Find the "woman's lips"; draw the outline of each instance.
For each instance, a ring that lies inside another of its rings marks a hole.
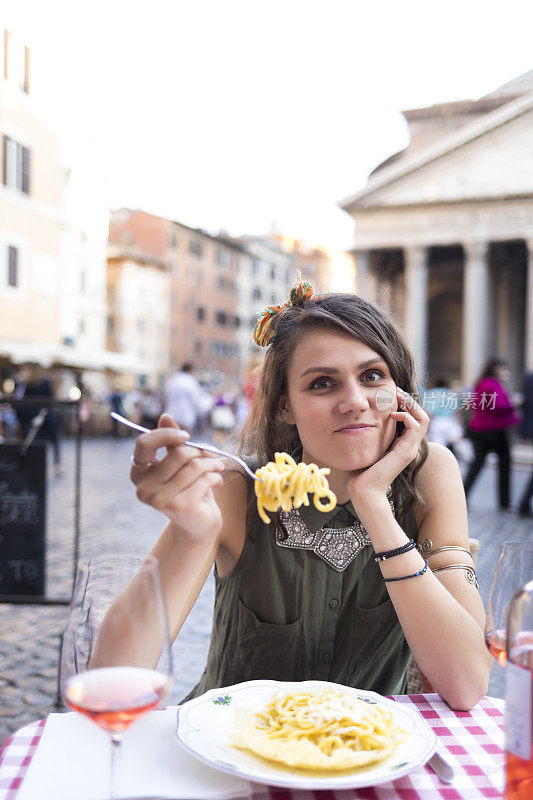
[[[371,425],[367,425],[363,426],[355,427],[347,426],[340,429],[334,432],[347,435],[351,435],[360,434],[372,430],[377,426]]]

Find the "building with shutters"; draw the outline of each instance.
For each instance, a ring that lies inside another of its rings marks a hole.
[[[239,344],[241,357],[241,367],[244,371],[247,363],[264,354],[264,349],[257,346],[252,339],[252,333],[257,321],[258,314],[268,306],[283,303],[288,297],[290,288],[294,281],[295,273],[293,255],[283,251],[279,243],[262,237],[243,236],[241,240],[246,257],[241,260],[242,266],[239,275],[239,313],[242,323],[239,333]]]
[[[28,362],[56,368],[68,386],[72,385],[73,371],[84,371],[88,385],[96,391],[102,391],[106,383],[106,374],[137,369],[132,360],[120,354],[106,351],[106,291],[108,207],[104,177],[97,151],[91,142],[89,149],[80,141],[76,147],[68,145],[40,110],[39,100],[32,95],[32,70],[38,69],[28,46],[10,31],[4,19],[0,18],[0,176],[0,377],[12,375],[20,363]]]
[[[136,306],[117,302],[114,272],[117,259],[126,259],[154,275],[155,268],[165,273],[167,285],[166,295],[158,301],[164,305],[168,320],[161,332],[161,347],[167,350],[167,373],[171,373],[187,362],[193,363],[197,375],[206,385],[215,388],[239,383],[241,368],[241,352],[238,333],[244,323],[239,312],[238,294],[240,262],[244,255],[241,243],[225,235],[213,236],[204,231],[139,210],[121,209],[111,212],[109,232],[108,271],[109,330],[115,339],[108,339],[108,343],[123,352],[129,352],[134,344],[124,332],[135,327],[139,312]],[[152,300],[147,283],[145,296],[146,314],[145,328],[149,328]],[[119,328],[123,334],[117,338],[116,332]],[[135,346],[134,350],[138,356],[140,350]],[[153,284],[157,297],[159,289]]]
[[[0,19],[0,63],[1,67],[0,92],[1,181],[0,193],[0,358],[3,362],[28,360],[35,352],[37,342],[45,347],[60,344],[60,299],[58,289],[62,241],[62,197],[63,183],[61,141],[59,135],[44,122],[34,110],[31,94],[30,49],[2,25]]]
[[[168,338],[169,320],[169,299],[170,283],[168,262],[136,248],[110,244],[108,248],[107,293],[107,350],[134,358],[136,365],[135,370],[126,370],[114,381],[124,392],[137,388],[163,391],[168,376],[169,364]]]

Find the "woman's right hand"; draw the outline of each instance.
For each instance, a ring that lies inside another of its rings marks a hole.
[[[179,428],[170,415],[164,414],[159,419],[158,428],[137,438],[133,457],[135,462],[130,474],[131,480],[137,488],[137,497],[144,503],[161,512],[193,542],[217,536],[222,526],[222,516],[211,489],[222,484],[223,461],[215,455],[195,448],[183,446],[189,437],[187,432]],[[162,447],[166,447],[168,455],[151,466],[142,466],[156,460],[156,451]]]

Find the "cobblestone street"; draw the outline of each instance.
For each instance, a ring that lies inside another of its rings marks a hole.
[[[129,457],[133,449],[133,438],[90,440],[83,442],[82,473],[81,559],[98,555],[124,552],[146,554],[165,523],[162,517],[139,502],[129,481]],[[56,607],[0,605],[0,743],[22,725],[44,716],[51,711],[56,693],[59,634],[66,621],[67,607]],[[472,491],[469,502],[470,536],[481,540],[477,569],[483,599],[486,604],[493,571],[501,542],[507,539],[526,539],[532,536],[533,520],[521,518],[511,511],[499,513],[495,494],[497,475],[494,464],[486,465]],[[72,440],[63,443],[64,476],[50,479],[49,493],[47,569],[47,596],[69,596],[71,587],[72,567],[74,481],[74,446]],[[174,646],[174,683],[169,703],[178,702],[197,681],[202,672],[209,643],[214,589],[211,575]],[[531,467],[517,464],[512,471],[512,504],[515,508]],[[503,696],[502,668],[494,666],[488,694]]]

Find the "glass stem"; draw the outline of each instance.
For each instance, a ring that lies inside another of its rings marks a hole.
[[[111,750],[110,773],[110,796],[111,800],[115,800],[119,797],[118,790],[118,778],[120,757],[119,757],[122,738],[121,734],[113,734],[111,737]]]

